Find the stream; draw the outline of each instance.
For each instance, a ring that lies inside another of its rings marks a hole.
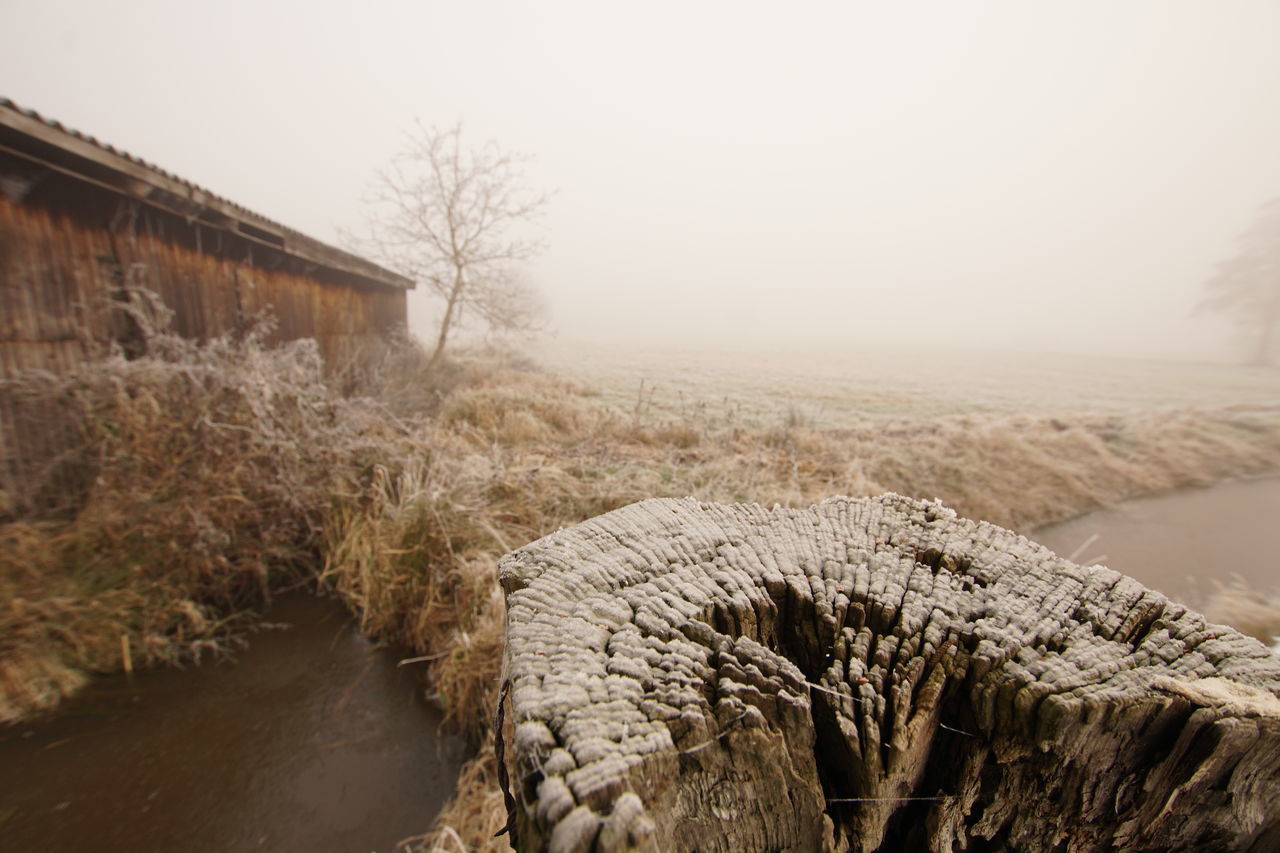
[[[262,850],[391,851],[399,840],[425,832],[451,793],[466,748],[459,739],[439,734],[440,713],[425,704],[412,666],[396,666],[401,657],[361,637],[344,609],[336,602],[295,593],[278,599],[267,618],[290,628],[257,632],[235,661],[104,677],[67,702],[51,718],[0,730],[0,846],[15,851],[87,851]]]
[[[1126,574],[1173,599],[1199,609],[1218,583],[1229,583],[1235,576],[1257,591],[1270,593],[1280,585],[1280,560],[1272,534],[1280,520],[1280,476],[1228,482],[1130,502],[1036,531],[1029,536],[1062,556],[1082,564],[1099,563]]]

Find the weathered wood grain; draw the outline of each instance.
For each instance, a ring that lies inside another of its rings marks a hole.
[[[520,851],[1009,850],[1280,850],[1280,661],[1258,642],[1205,619],[1109,568],[1077,566],[1007,530],[958,518],[942,505],[888,495],[873,499],[835,499],[803,511],[666,499],[641,502],[546,537],[506,556],[500,568],[509,607],[502,751],[511,786],[513,843]]]

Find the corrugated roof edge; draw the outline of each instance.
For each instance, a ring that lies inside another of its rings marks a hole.
[[[127,186],[114,187],[147,202],[193,219],[193,209],[210,212],[225,220],[224,225],[247,239],[263,242],[280,251],[326,268],[357,276],[373,283],[400,289],[413,289],[412,280],[365,259],[324,243],[278,223],[148,162],[32,110],[20,107],[10,99],[0,96],[0,125],[43,143],[55,146],[67,154],[115,171]],[[239,227],[242,223],[257,233],[247,233]],[[204,224],[218,225],[202,217]],[[139,180],[147,187],[135,186]]]

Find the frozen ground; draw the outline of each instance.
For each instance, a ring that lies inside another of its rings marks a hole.
[[[1110,358],[1076,355],[987,353],[935,346],[904,346],[900,351],[811,349],[766,352],[601,346],[548,340],[533,348],[534,359],[555,373],[579,381],[616,408],[659,417],[694,417],[767,426],[787,420],[827,429],[865,419],[934,418],[957,415],[1050,415],[1250,404],[1280,404],[1280,369],[1184,361]]]

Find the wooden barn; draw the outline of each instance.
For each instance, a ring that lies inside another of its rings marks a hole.
[[[327,369],[339,368],[365,347],[405,324],[409,279],[285,227],[117,149],[0,98],[0,521],[16,511],[66,507],[89,475],[72,453],[81,443],[75,402],[21,391],[37,375],[57,374],[118,348],[128,356],[142,351],[147,324],[167,313],[168,330],[198,342],[247,329],[254,319],[269,311],[277,324],[268,343],[315,338]]]
[[[127,347],[131,328],[111,306],[130,292],[153,291],[173,313],[171,330],[201,341],[231,331],[268,308],[277,319],[276,339],[314,338],[330,366],[357,352],[361,345],[405,324],[409,279],[292,230],[113,147],[0,98],[0,377],[31,368],[61,371],[100,352],[104,341],[116,340]]]

